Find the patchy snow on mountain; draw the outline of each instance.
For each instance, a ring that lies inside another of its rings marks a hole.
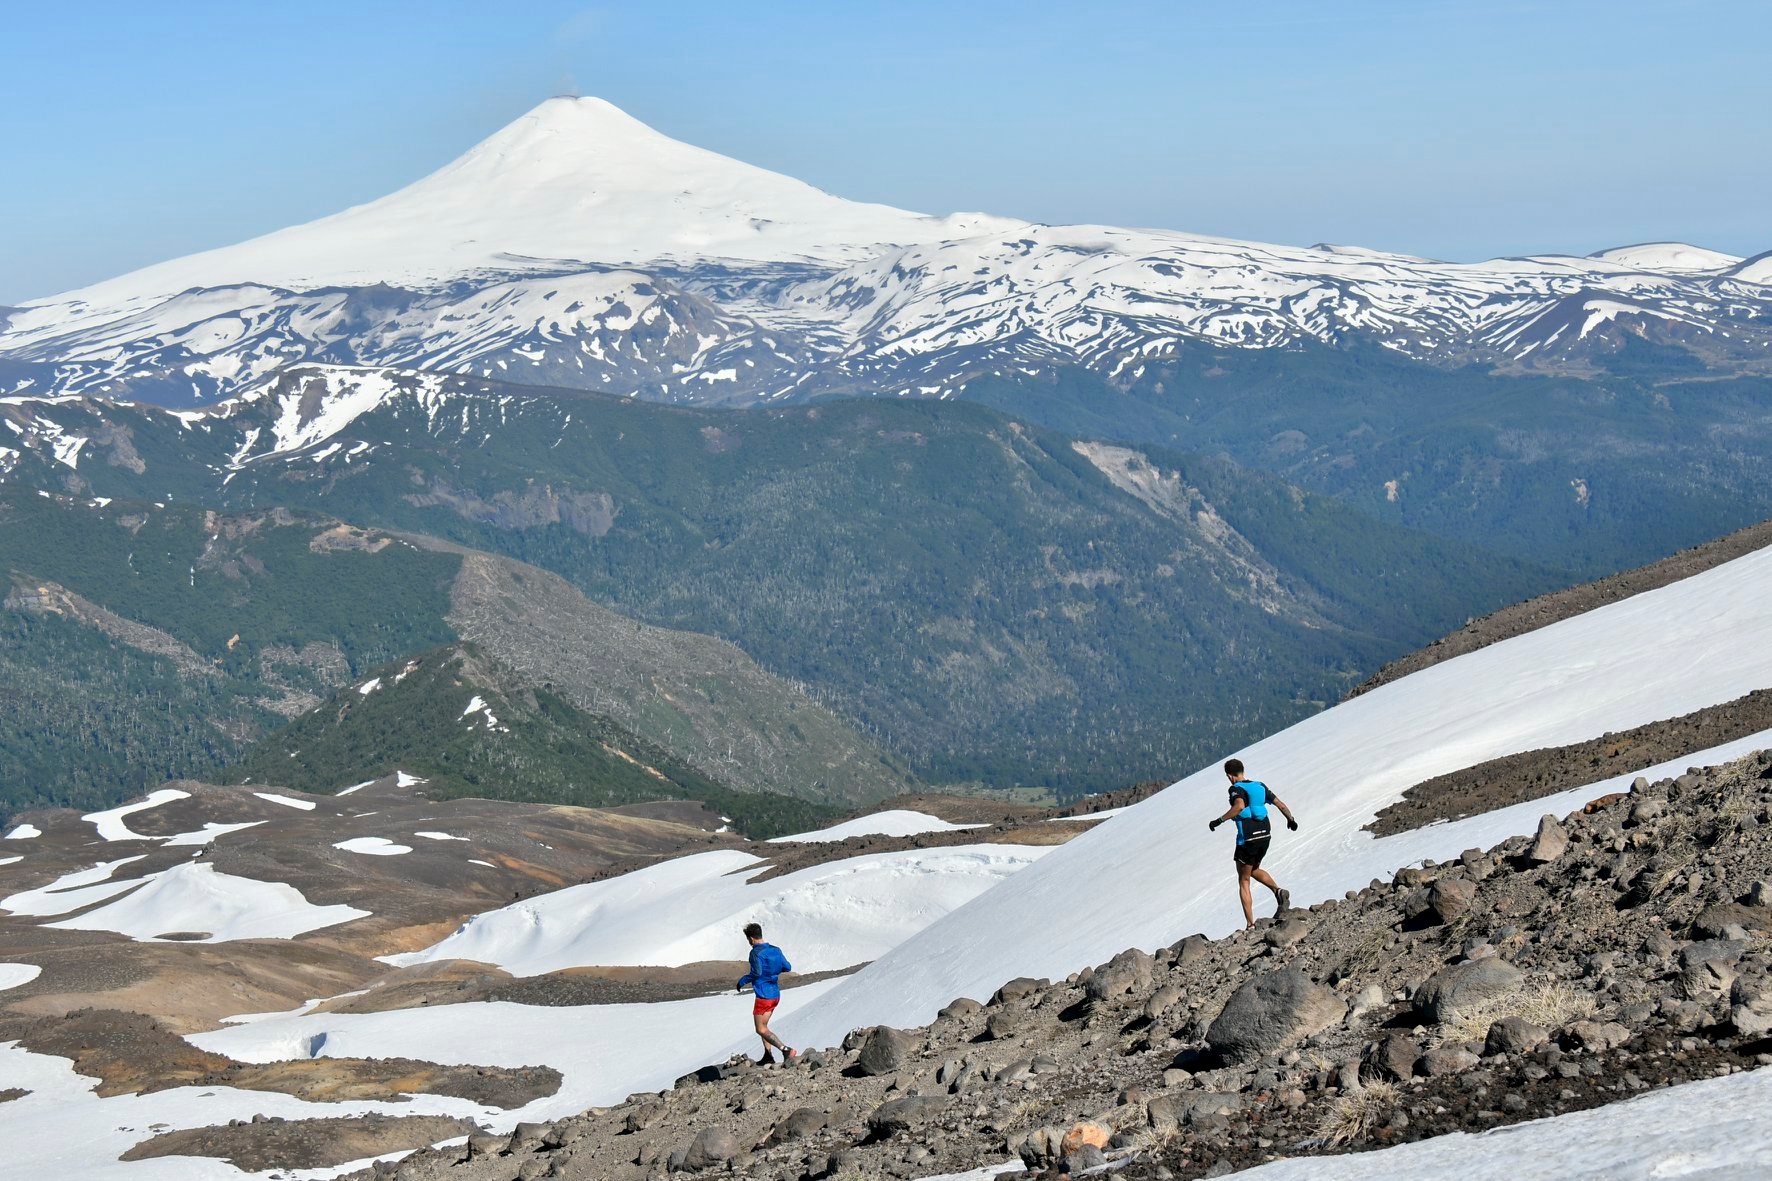
[[[43,971],[39,965],[15,962],[0,963],[0,991],[21,986],[35,979]]]
[[[34,825],[27,823],[23,823],[18,825],[5,835],[4,839],[11,840],[21,840],[38,838],[42,835],[42,831]]]
[[[571,887],[476,916],[450,937],[423,951],[383,958],[396,966],[459,959],[494,964],[520,977],[582,966],[650,965],[673,966],[703,961],[743,959],[749,950],[737,933],[747,922],[758,922],[800,972],[835,970],[864,963],[1049,853],[1047,846],[979,845],[875,854],[841,860],[756,882],[744,870],[765,864],[742,850],[720,850],[671,860],[612,878]]]
[[[871,814],[815,831],[772,838],[769,843],[813,843],[841,841],[850,837],[867,835],[906,836],[987,826],[954,824],[929,814],[903,809],[892,809]]]
[[[383,856],[391,856],[412,853],[413,847],[396,843],[386,837],[367,836],[351,838],[333,844],[333,848],[364,855]]]
[[[292,808],[308,811],[314,810],[317,806],[315,802],[296,799],[274,793],[254,792],[254,796],[260,799]]]
[[[150,839],[130,830],[125,822],[127,816],[177,800],[189,798],[190,793],[178,789],[164,788],[152,792],[143,800],[106,810],[84,815],[82,819],[94,824],[100,837],[107,841],[138,840]]]
[[[125,885],[140,887],[118,900],[81,915],[47,925],[64,929],[114,931],[140,941],[158,941],[175,934],[180,942],[223,942],[241,939],[288,939],[306,932],[369,916],[370,912],[343,905],[321,906],[312,904],[293,886],[221,873],[208,863],[190,862]]]
[[[16,915],[47,916],[65,914],[113,897],[140,884],[138,879],[110,880],[118,867],[144,859],[145,853],[101,863],[86,869],[65,873],[47,885],[0,898],[0,909]]]
[[[205,822],[201,829],[173,835],[162,839],[165,846],[199,846],[212,844],[218,837],[257,826],[268,822],[260,820],[233,823]]]

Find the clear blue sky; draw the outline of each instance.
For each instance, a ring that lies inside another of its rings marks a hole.
[[[1458,259],[1679,238],[1745,255],[1772,248],[1772,4],[1764,0],[1475,0],[1314,0],[895,3],[677,0],[667,4],[465,0],[154,0],[0,3],[0,303],[51,293],[168,257],[241,239],[377,197],[433,169],[548,95],[568,89],[606,97],[669,135],[799,177],[838,194],[933,212],[975,209],[1042,220],[1147,225],[1298,244],[1332,240]]]

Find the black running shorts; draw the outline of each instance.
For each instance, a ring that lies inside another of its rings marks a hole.
[[[1247,865],[1254,869],[1259,867],[1269,847],[1269,839],[1265,836],[1259,839],[1250,840],[1235,847],[1234,862],[1241,865]]]

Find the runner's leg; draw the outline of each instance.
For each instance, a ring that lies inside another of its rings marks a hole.
[[[1238,861],[1236,867],[1238,875],[1239,893],[1246,920],[1246,926],[1252,928],[1254,924],[1252,898],[1250,882],[1252,867]]]

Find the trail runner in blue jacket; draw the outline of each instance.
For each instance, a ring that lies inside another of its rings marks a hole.
[[[791,965],[779,949],[764,941],[760,924],[754,922],[744,926],[743,933],[751,945],[749,956],[749,972],[738,981],[738,992],[751,985],[755,997],[753,1008],[754,1028],[763,1042],[763,1053],[758,1062],[765,1064],[774,1063],[773,1049],[781,1050],[783,1062],[792,1062],[798,1055],[798,1051],[786,1045],[769,1027],[770,1018],[780,1001],[779,975],[792,971]]]
[[[1223,815],[1209,822],[1209,829],[1214,830],[1222,823],[1233,820],[1237,823],[1237,842],[1234,853],[1240,896],[1247,927],[1254,927],[1254,921],[1250,883],[1252,878],[1262,883],[1274,893],[1277,904],[1276,916],[1290,908],[1290,895],[1260,866],[1269,846],[1271,827],[1268,815],[1269,805],[1276,807],[1285,815],[1288,829],[1296,832],[1298,823],[1286,804],[1261,782],[1247,778],[1243,763],[1234,757],[1225,763],[1224,770],[1230,782],[1229,791],[1230,807]]]

